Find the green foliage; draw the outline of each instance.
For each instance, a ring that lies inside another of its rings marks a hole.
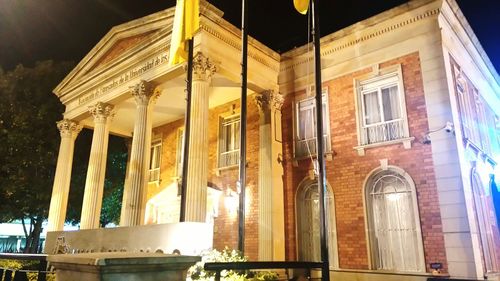
[[[64,108],[56,96],[51,91],[64,77],[72,67],[72,63],[55,63],[51,61],[38,62],[33,68],[26,68],[20,65],[11,71],[0,71],[0,131],[0,173],[0,222],[29,218],[29,225],[26,229],[27,243],[27,251],[36,251],[38,244],[38,239],[42,221],[47,217],[60,137],[55,122],[61,119]]]
[[[202,260],[194,265],[188,270],[188,274],[191,280],[213,281],[215,277],[215,272],[209,272],[204,270],[204,264],[207,262],[244,262],[248,260],[248,258],[242,255],[239,251],[226,247],[223,251],[212,250],[208,251],[202,255]],[[246,272],[227,270],[223,270],[221,273],[221,280],[228,281],[269,281],[278,280],[278,273],[268,271]]]
[[[38,269],[38,261],[15,260],[0,259],[0,268],[8,269],[13,270],[33,270],[34,272],[30,272],[26,275],[28,275],[28,280],[31,281],[36,281],[38,278],[38,273],[36,272]],[[55,274],[53,273],[49,273],[46,275],[47,281],[55,281]]]

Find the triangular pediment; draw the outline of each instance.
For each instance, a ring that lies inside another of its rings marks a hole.
[[[162,38],[171,32],[175,7],[173,7],[120,25],[113,27],[99,42],[78,64],[54,90],[54,93],[60,97],[64,95],[65,89],[71,88],[76,85],[93,77],[112,67],[124,58],[144,49],[153,42]]]
[[[85,73],[89,73],[93,70],[99,67],[107,64],[117,58],[128,51],[141,44],[140,42],[149,41],[151,35],[155,33],[157,30],[147,32],[143,33],[121,39],[117,40],[111,48],[100,57],[97,60]]]

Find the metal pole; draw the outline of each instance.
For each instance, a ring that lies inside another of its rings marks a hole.
[[[182,169],[181,186],[180,218],[179,219],[180,222],[185,222],[186,204],[186,198],[188,169],[189,149],[190,130],[191,108],[192,79],[193,59],[193,39],[188,40],[188,59],[187,63],[186,98],[186,112],[184,132],[183,149]]]
[[[319,206],[320,210],[320,240],[322,267],[322,280],[326,281],[330,281],[329,270],[329,260],[327,234],[326,236],[327,225],[325,209],[326,199],[325,194],[327,194],[326,178],[325,171],[326,173],[324,154],[323,126],[322,97],[321,63],[320,48],[320,38],[319,15],[318,0],[312,0],[313,24],[314,50],[315,72],[315,84],[316,94],[315,98],[316,104],[316,143],[317,147],[318,175]]]
[[[242,65],[241,78],[242,82],[241,87],[241,95],[240,134],[240,152],[239,175],[239,185],[240,189],[238,215],[238,250],[244,254],[245,222],[245,198],[246,176],[246,127],[247,105],[247,48],[248,42],[247,20],[248,16],[247,5],[247,0],[242,0],[242,52],[241,67]]]

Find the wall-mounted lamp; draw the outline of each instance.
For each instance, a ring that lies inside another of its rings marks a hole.
[[[431,134],[439,131],[444,130],[448,133],[453,133],[454,135],[454,127],[453,123],[448,121],[443,127],[433,130],[428,131],[426,134],[424,134],[422,141],[423,144],[430,144],[431,142]]]
[[[238,193],[232,190],[232,189],[228,187],[226,190],[224,200],[224,204],[226,208],[227,211],[232,214],[235,214],[237,211],[238,206],[239,202],[239,198]]]

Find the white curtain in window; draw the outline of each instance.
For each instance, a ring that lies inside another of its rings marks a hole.
[[[498,270],[497,259],[495,251],[496,247],[493,234],[493,228],[498,227],[495,225],[496,219],[491,196],[491,192],[486,193],[484,190],[490,187],[484,186],[481,182],[480,177],[475,168],[472,171],[472,187],[475,205],[476,217],[478,223],[484,262],[485,262],[485,272],[497,272]]]
[[[306,261],[321,261],[320,234],[319,203],[319,199],[318,186],[316,182],[313,182],[300,188],[297,197],[297,220],[299,247],[299,260]],[[327,193],[327,202],[325,208],[327,212],[326,220],[328,221],[328,242],[330,265],[336,264],[335,255],[337,247],[336,242],[334,205],[333,198],[330,192]]]
[[[363,95],[364,109],[364,116],[366,125],[368,125],[378,123],[382,121],[381,117],[379,101],[377,91],[373,91],[373,92],[366,93]]]
[[[376,269],[390,270],[395,271],[421,271],[421,256],[418,235],[418,229],[416,225],[418,218],[414,211],[414,197],[415,195],[406,179],[394,171],[387,170],[379,172],[368,181],[367,192],[367,205],[370,218],[369,222],[370,226],[372,253],[375,263]]]
[[[394,86],[383,88],[381,89],[382,95],[383,106],[384,114],[384,121],[388,121],[395,120],[401,118],[400,107],[400,103],[398,93],[398,88],[395,84]]]

